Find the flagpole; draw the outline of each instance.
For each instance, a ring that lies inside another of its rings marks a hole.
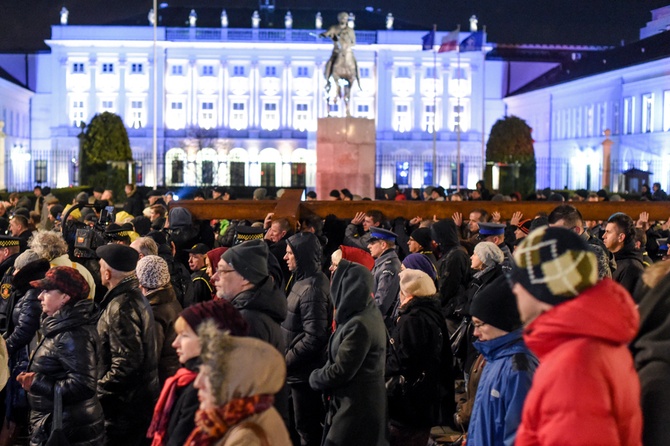
[[[457,172],[457,183],[456,187],[457,193],[460,192],[461,182],[461,170],[460,166],[461,160],[461,102],[460,98],[461,96],[461,79],[462,75],[461,71],[460,54],[460,36],[457,41],[457,47],[456,45],[457,55],[457,69],[458,73],[457,86],[458,93],[457,100],[458,119],[457,126],[457,164],[456,168]],[[460,34],[460,23],[457,28]]]
[[[482,157],[482,170],[481,179],[483,180],[485,177],[486,166],[485,149],[485,112],[486,108],[485,89],[486,85],[485,70],[485,59],[486,51],[484,48],[485,39],[486,35],[486,27],[484,24],[483,29],[483,35],[482,54],[483,58],[482,63],[482,125],[482,145],[481,149]]]
[[[433,75],[434,93],[434,102],[432,134],[432,166],[433,184],[440,186],[438,181],[437,183],[437,157],[436,140],[437,106],[437,90],[436,86],[437,82],[437,67],[436,56],[437,52],[433,46],[434,71]],[[433,26],[433,32],[436,33],[436,23]]]

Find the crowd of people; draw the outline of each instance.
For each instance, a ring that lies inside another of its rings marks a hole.
[[[670,436],[664,402],[668,396],[668,366],[670,262],[666,262],[670,223],[617,212],[605,221],[585,221],[577,208],[544,190],[543,197],[557,202],[551,213],[526,216],[517,211],[508,222],[487,209],[487,199],[495,199],[480,182],[470,198],[481,202],[471,213],[438,220],[428,215],[407,220],[385,215],[373,205],[348,221],[333,215],[304,217],[295,227],[285,218],[269,214],[263,221],[229,220],[196,221],[186,207],[167,207],[171,197],[153,190],[145,199],[133,185],[126,185],[126,200],[113,209],[101,190],[80,194],[65,207],[45,188],[35,188],[36,203],[17,196],[7,211],[7,235],[0,235],[0,326],[6,346],[8,382],[3,391],[1,444],[46,445],[58,433],[76,445],[430,445],[433,426],[448,426],[458,434],[451,440],[471,446],[577,444],[662,445]],[[209,200],[231,199],[229,190],[216,187]],[[434,188],[418,198],[439,200],[446,194]],[[405,193],[394,189],[386,198],[396,199]],[[254,192],[255,199],[266,199],[265,191]],[[357,199],[346,193],[332,199]]]

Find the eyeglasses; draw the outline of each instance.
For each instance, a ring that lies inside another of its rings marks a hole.
[[[481,323],[473,323],[474,330],[475,329],[479,329],[483,326],[488,325],[487,323],[483,322]]]

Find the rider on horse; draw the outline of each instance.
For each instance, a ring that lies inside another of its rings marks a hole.
[[[348,113],[350,89],[355,80],[358,84],[360,89],[360,83],[357,64],[352,48],[356,43],[356,39],[354,30],[348,26],[348,22],[349,14],[345,12],[338,13],[338,24],[332,26],[325,32],[320,35],[323,37],[330,37],[333,41],[334,47],[330,58],[325,67],[324,73],[326,80],[326,91],[330,92],[330,78],[332,77],[337,86],[337,96],[335,102],[339,98],[340,92],[339,79],[344,79],[349,83],[345,88],[345,95],[344,97]]]

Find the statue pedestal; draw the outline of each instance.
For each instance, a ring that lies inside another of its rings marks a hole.
[[[319,200],[327,200],[329,192],[334,189],[340,190],[346,187],[353,194],[374,199],[375,187],[375,171],[376,133],[374,119],[348,117],[346,118],[318,118],[316,151],[317,157],[316,191]]]

